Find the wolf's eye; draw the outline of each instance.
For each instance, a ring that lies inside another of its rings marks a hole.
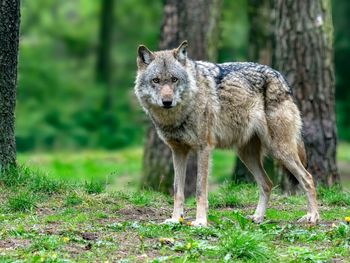
[[[159,83],[160,81],[160,79],[158,78],[153,78],[152,81],[154,83]]]
[[[173,78],[172,76],[171,81],[174,83],[178,81],[178,78],[174,77]]]

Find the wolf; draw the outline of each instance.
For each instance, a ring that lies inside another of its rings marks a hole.
[[[306,157],[301,133],[302,125],[300,113],[293,99],[291,89],[282,75],[277,71],[265,65],[249,62],[232,62],[220,64],[191,60],[187,55],[188,42],[184,41],[176,49],[153,52],[143,45],[138,46],[137,59],[137,73],[134,90],[143,109],[153,122],[159,136],[170,148],[172,152],[174,168],[174,205],[172,217],[164,222],[176,223],[183,214],[184,206],[184,187],[186,171],[186,163],[189,152],[197,152],[198,166],[196,198],[196,217],[191,226],[207,226],[208,196],[208,181],[210,154],[213,148],[231,148],[236,147],[238,156],[253,175],[259,187],[259,199],[257,207],[251,219],[258,224],[263,221],[273,184],[263,168],[262,161],[265,154],[269,154],[295,176],[306,193],[308,203],[307,212],[299,221],[303,222],[316,223],[319,219],[319,215],[314,184],[312,176],[305,168]]]

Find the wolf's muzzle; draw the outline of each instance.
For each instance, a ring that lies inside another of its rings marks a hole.
[[[171,108],[172,106],[172,100],[162,100],[163,107],[166,108]]]

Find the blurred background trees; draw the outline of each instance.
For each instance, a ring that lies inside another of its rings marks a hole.
[[[16,112],[16,130],[17,148],[19,152],[50,151],[65,151],[81,149],[117,149],[150,143],[148,138],[144,143],[144,135],[149,121],[142,112],[133,94],[133,85],[136,69],[135,63],[137,47],[141,42],[154,51],[161,47],[176,47],[183,38],[189,39],[190,47],[202,43],[211,48],[204,50],[200,47],[191,52],[209,53],[202,57],[189,53],[194,58],[208,58],[214,62],[217,50],[217,62],[254,60],[267,64],[270,58],[274,64],[274,57],[265,52],[265,32],[272,31],[273,23],[269,26],[264,22],[274,11],[265,6],[277,2],[272,0],[222,0],[218,24],[218,37],[208,37],[203,43],[194,37],[204,38],[201,34],[185,36],[191,31],[181,30],[172,43],[166,42],[164,36],[172,33],[162,31],[163,1],[129,0],[80,1],[22,0],[22,14],[17,105]],[[350,2],[345,0],[333,0],[335,69],[337,128],[339,141],[350,141],[350,121],[346,114],[350,111],[350,93],[347,86],[350,76],[348,64],[350,57],[350,34],[348,28],[350,24]],[[207,19],[203,22],[190,24],[194,26],[200,24],[204,28],[212,22],[210,13],[206,11]],[[190,8],[189,20],[195,12],[201,10],[196,6]],[[183,11],[179,23],[188,22]],[[190,5],[190,1],[175,1],[182,4]],[[183,29],[186,25],[178,25]]]

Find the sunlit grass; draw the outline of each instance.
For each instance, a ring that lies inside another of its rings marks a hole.
[[[66,180],[74,182],[95,182],[100,184],[107,185],[108,189],[118,190],[126,188],[135,190],[139,187],[142,174],[142,147],[133,147],[115,151],[89,151],[77,152],[41,153],[19,154],[18,157],[19,163],[29,167],[33,170],[37,170],[43,172],[53,178]],[[235,161],[235,154],[233,150],[214,150],[212,157],[212,171],[209,179],[211,186],[215,188],[226,180],[231,180]],[[344,179],[350,172],[345,170],[350,168],[350,144],[346,143],[341,143],[338,148],[338,152],[337,156],[340,164],[341,171]],[[349,184],[345,179],[346,188]]]
[[[76,182],[82,182],[86,181],[91,182],[96,182],[106,184],[111,184],[116,189],[121,189],[129,184],[132,188],[136,188],[140,181],[142,158],[142,148],[130,148],[119,151],[112,152],[104,151],[93,151],[60,153],[20,154],[18,157],[19,163],[29,167],[35,170],[45,171],[49,177]],[[114,182],[118,177],[118,183]]]
[[[344,142],[338,144],[337,153],[337,158],[339,161],[350,162],[350,143]],[[350,166],[350,163],[349,164]]]

